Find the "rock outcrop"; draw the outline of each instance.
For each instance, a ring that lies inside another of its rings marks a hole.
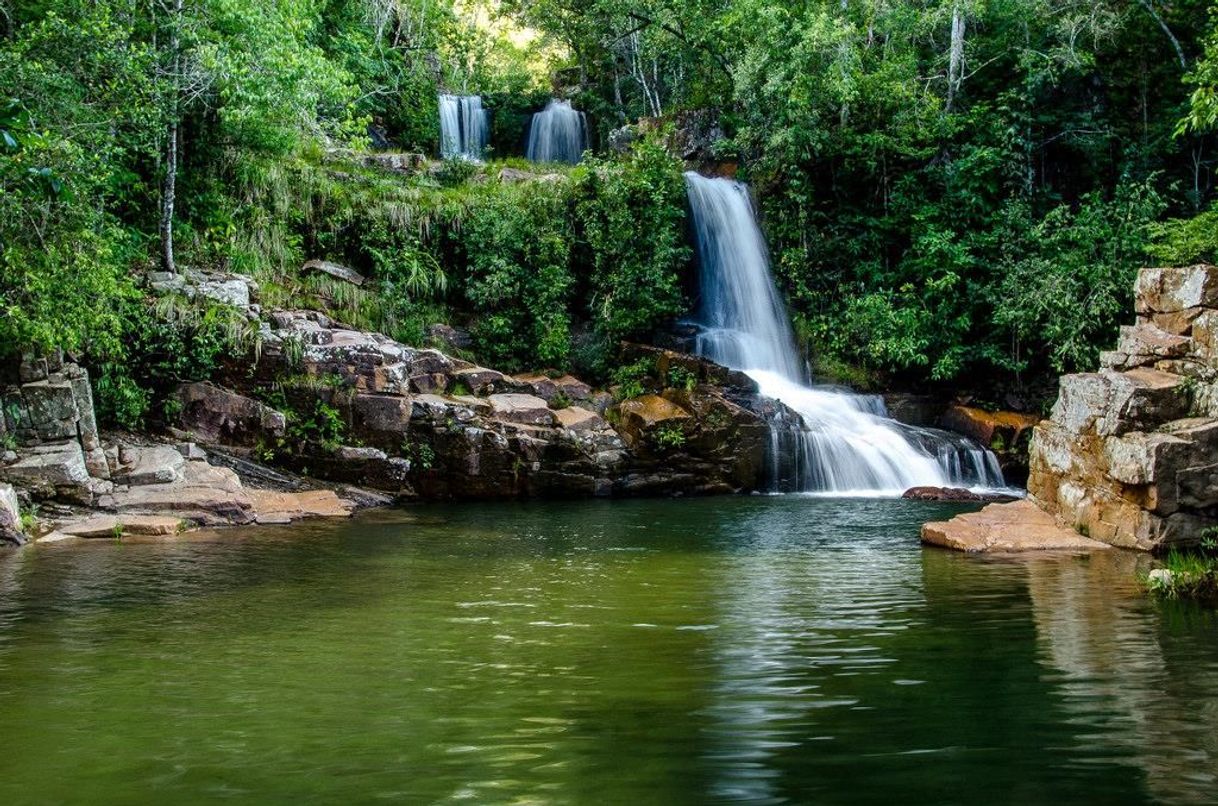
[[[1218,266],[1199,265],[1190,267],[1142,269],[1136,282],[1136,324],[1122,328],[1117,349],[1101,354],[1101,371],[1063,376],[1051,417],[1035,426],[1030,449],[1029,496],[1048,516],[1086,537],[1113,546],[1158,551],[1172,545],[1195,543],[1218,522]],[[924,526],[923,539],[943,546],[961,541],[947,536],[953,523],[961,533],[969,525],[959,518],[946,525]],[[1013,535],[1022,527],[1016,521],[1008,527]]]
[[[744,375],[696,357],[639,345],[627,345],[627,361],[644,361],[651,367],[648,393],[622,402],[569,375],[509,375],[432,350],[410,347],[378,334],[349,329],[314,311],[272,312],[264,324],[262,353],[249,390],[231,391],[197,383],[179,389],[182,428],[209,444],[277,449],[277,461],[322,478],[370,487],[403,498],[509,498],[531,496],[598,496],[724,492],[756,489],[763,482],[768,432],[762,408],[777,405],[757,398],[755,383]],[[310,412],[320,403],[340,421],[347,445],[306,445],[260,426],[263,415],[246,394],[275,382],[292,412]]]
[[[1218,334],[1218,266],[1199,265],[1185,268],[1141,270],[1135,287],[1137,324],[1122,328],[1117,350],[1101,355],[1101,371],[1062,377],[1060,395],[1049,419],[1036,426],[1031,452],[1029,492],[1040,505],[1089,537],[1114,545],[1150,550],[1199,540],[1203,530],[1218,523],[1218,352],[1214,348]]]

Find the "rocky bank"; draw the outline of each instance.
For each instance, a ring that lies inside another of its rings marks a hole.
[[[650,368],[631,390],[598,391],[571,375],[506,374],[430,348],[416,347],[345,326],[316,311],[262,311],[256,284],[240,275],[156,275],[149,277],[152,292],[205,297],[241,309],[260,329],[260,350],[214,382],[183,383],[171,397],[167,430],[153,438],[98,432],[88,372],[63,358],[26,358],[14,382],[0,389],[4,410],[0,436],[7,448],[0,461],[0,536],[19,543],[33,530],[22,527],[21,509],[38,512],[42,539],[174,532],[190,526],[282,522],[301,517],[349,514],[356,505],[406,500],[702,494],[750,491],[764,484],[770,421],[795,416],[780,404],[759,397],[750,378],[694,356],[642,345],[624,345],[626,359]]]
[[[1158,551],[1173,545],[1196,544],[1206,530],[1218,526],[1218,266],[1199,265],[1183,268],[1150,268],[1140,271],[1135,288],[1136,322],[1123,328],[1116,349],[1102,354],[1100,371],[1063,376],[1051,416],[1035,426],[1030,447],[1029,500],[1065,528],[1101,545]],[[1007,511],[989,506],[980,513],[923,527],[924,541],[970,550],[1035,548],[1028,519],[1008,518]],[[1040,517],[1025,509],[1029,519]]]

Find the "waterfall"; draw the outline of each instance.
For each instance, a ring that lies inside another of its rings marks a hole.
[[[584,113],[574,110],[568,101],[551,99],[544,110],[533,115],[528,139],[526,155],[529,160],[535,162],[563,162],[574,164],[580,162],[586,143],[586,121]]]
[[[483,109],[481,97],[477,95],[458,96],[449,94],[440,94],[439,105],[441,132],[441,155],[443,159],[460,158],[480,160],[489,141],[489,112]]]
[[[729,180],[704,177],[692,171],[685,174],[696,236],[701,302],[695,320],[700,327],[695,351],[713,361],[743,371],[757,381],[762,395],[780,401],[799,415],[800,422],[771,422],[773,489],[844,494],[896,495],[913,486],[1003,487],[1004,482],[994,454],[965,438],[938,430],[906,426],[888,418],[882,399],[837,388],[808,385],[785,307],[771,276],[767,250],[745,185]]]

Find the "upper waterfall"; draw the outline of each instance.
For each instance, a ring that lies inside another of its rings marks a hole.
[[[489,113],[482,108],[482,98],[477,95],[460,96],[448,94],[440,94],[439,101],[441,136],[440,141],[441,155],[444,159],[461,158],[476,160],[482,158],[489,141]]]
[[[799,414],[802,422],[772,429],[775,485],[783,489],[863,494],[898,494],[913,486],[1003,486],[1003,477],[993,454],[964,438],[931,429],[911,428],[888,418],[881,399],[833,388],[808,386],[784,304],[772,279],[764,238],[757,223],[746,185],[729,180],[704,177],[694,172],[685,173],[697,244],[701,301],[696,318],[701,327],[695,350],[718,363],[746,372],[758,382],[761,394],[780,401]]]
[[[551,99],[544,110],[533,115],[529,133],[526,155],[529,160],[535,162],[564,162],[574,164],[580,162],[587,143],[585,114],[573,109],[567,100]]]

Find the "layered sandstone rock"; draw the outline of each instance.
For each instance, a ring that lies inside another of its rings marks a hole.
[[[627,345],[627,360],[645,359],[652,365],[651,394],[615,404],[612,397],[569,375],[509,375],[446,355],[438,350],[413,348],[377,334],[347,328],[314,311],[273,311],[264,325],[262,356],[255,374],[257,383],[277,383],[293,411],[310,412],[319,400],[338,414],[350,439],[372,452],[345,446],[327,453],[314,446],[285,445],[277,460],[318,477],[370,487],[401,497],[446,498],[503,498],[527,496],[592,496],[722,492],[756,489],[763,482],[768,429],[762,403],[750,378],[700,358],[638,345]],[[228,445],[221,428],[197,429],[193,424],[212,420],[211,412],[185,406],[182,425],[201,438]],[[266,435],[257,444],[278,446],[286,441]],[[190,398],[204,402],[226,399],[211,393]]]
[[[1141,270],[1136,285],[1137,324],[1122,328],[1117,350],[1103,354],[1101,371],[1062,377],[1059,397],[1050,417],[1036,427],[1031,448],[1029,493],[1038,504],[1084,534],[1112,545],[1152,550],[1171,544],[1197,541],[1204,529],[1218,522],[1218,394],[1218,355],[1212,348],[1218,311],[1218,267],[1201,265],[1184,268]]]

